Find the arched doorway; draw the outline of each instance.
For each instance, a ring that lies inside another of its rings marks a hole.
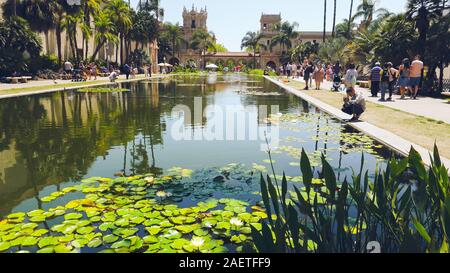
[[[229,69],[233,69],[235,66],[236,65],[234,60],[232,59],[228,59],[225,64]]]
[[[178,66],[180,63],[179,59],[175,57],[173,57],[169,60],[169,64],[170,64],[174,66]]]
[[[266,64],[266,67],[269,67],[273,69],[274,70],[276,70],[276,66],[277,67],[275,63],[276,62],[270,61]]]

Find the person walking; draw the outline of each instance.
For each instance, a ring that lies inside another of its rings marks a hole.
[[[355,88],[356,86],[358,76],[358,72],[354,63],[350,63],[352,64],[349,64],[348,69],[344,78],[344,83],[346,88]]]
[[[340,76],[341,70],[341,66],[339,61],[337,62],[336,63],[333,69],[333,74],[338,75]]]
[[[404,99],[405,99],[406,92],[408,87],[409,87],[410,76],[410,60],[407,58],[405,58],[399,68],[399,77],[398,84],[400,88],[400,93],[402,101]]]
[[[131,72],[131,67],[126,63],[124,66],[124,72],[126,76],[127,81],[128,80]]]
[[[392,101],[393,92],[397,82],[398,76],[399,71],[392,66],[394,65],[390,62],[388,62],[387,65],[388,65],[389,83],[388,88],[389,92],[389,96],[387,100],[388,101]]]
[[[371,91],[372,97],[377,97],[380,90],[381,75],[382,67],[381,69],[381,64],[378,62],[376,62],[374,67],[372,68],[370,77],[371,85]]]
[[[305,90],[309,90],[310,83],[311,77],[314,71],[313,65],[310,61],[305,68],[304,73],[304,78],[306,85],[307,86],[303,89]]]
[[[297,76],[297,68],[298,68],[295,62],[293,63],[292,64],[292,79],[295,79]]]
[[[385,96],[389,88],[389,66],[387,62],[385,65],[384,63],[383,69],[381,72],[381,79],[380,83],[381,97],[379,101],[385,102],[386,101]]]
[[[421,56],[420,55],[416,55],[414,60],[411,64],[410,74],[410,78],[409,87],[410,85],[411,98],[415,100],[417,99],[417,95],[418,93],[424,66],[423,62],[420,60]]]
[[[288,62],[286,66],[286,75],[288,79],[291,75],[292,70],[292,66],[290,62]]]
[[[316,90],[320,90],[321,84],[324,81],[325,73],[323,66],[320,64],[318,64],[316,68],[314,73],[314,77],[316,84]]]

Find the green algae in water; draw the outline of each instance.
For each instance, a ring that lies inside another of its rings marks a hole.
[[[76,92],[87,93],[105,93],[122,92],[128,92],[131,90],[123,88],[118,88],[100,87],[96,87],[94,88],[84,88],[76,90]]]

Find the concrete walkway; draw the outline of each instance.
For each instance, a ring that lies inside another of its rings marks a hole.
[[[78,85],[70,80],[47,80],[29,81],[28,83],[10,84],[0,83],[0,99],[23,96],[33,95],[53,92],[65,90],[70,90],[82,88],[99,86],[112,85],[110,82],[108,77],[97,77],[97,80],[89,80],[85,82],[78,82],[81,84]],[[171,74],[166,75],[154,74],[151,78],[147,78],[143,75],[137,75],[137,77],[133,79],[126,79],[124,75],[122,75],[117,79],[116,83],[122,83],[145,80],[146,79],[158,79],[163,78]],[[37,90],[23,91],[28,88],[42,88],[42,90]],[[3,93],[2,91],[7,91],[7,93]],[[66,84],[68,86],[60,86]],[[16,90],[18,92],[10,92]]]
[[[348,123],[348,125],[370,136],[386,146],[406,156],[408,155],[411,148],[412,147],[418,151],[426,165],[430,166],[431,164],[430,155],[432,152],[421,146],[404,139],[395,134],[366,122],[357,122],[355,123]],[[351,116],[344,113],[340,110],[306,94],[306,93],[298,90],[285,84],[278,80],[265,76],[265,78],[283,88],[288,92],[297,96],[317,107],[323,111],[335,117],[340,120],[347,120],[351,118]],[[446,158],[441,158],[442,163],[450,170],[450,160]]]
[[[407,99],[403,100],[400,99],[400,95],[393,95],[393,101],[387,102],[379,102],[381,95],[379,92],[379,97],[375,98],[371,97],[370,90],[366,88],[356,87],[357,91],[361,91],[365,96],[367,101],[368,101],[416,115],[421,116],[439,121],[442,121],[450,124],[450,105],[447,100],[435,98],[425,97],[418,97],[418,100],[412,100],[407,97]],[[325,82],[322,85],[322,89],[331,90],[332,82],[323,81]],[[305,81],[299,80],[297,80],[303,82]],[[315,86],[315,83],[312,84]],[[388,93],[386,97],[388,97]]]

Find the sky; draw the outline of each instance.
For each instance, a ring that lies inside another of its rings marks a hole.
[[[245,34],[249,31],[256,31],[260,29],[259,21],[262,13],[269,14],[281,14],[283,20],[299,23],[299,31],[323,31],[323,13],[324,1],[320,0],[208,0],[161,0],[161,5],[165,12],[164,21],[174,23],[178,22],[182,25],[182,13],[184,5],[191,10],[193,4],[198,8],[207,6],[208,12],[208,29],[214,32],[219,43],[223,43],[229,51],[240,51],[240,43]],[[407,0],[378,0],[378,7],[382,7],[387,9],[392,12],[404,12]],[[351,0],[337,0],[337,24],[344,19],[348,19]],[[328,0],[327,9],[327,30],[331,31],[332,27],[333,13],[333,0]],[[354,11],[361,0],[355,0]],[[136,4],[139,0],[131,0]]]

